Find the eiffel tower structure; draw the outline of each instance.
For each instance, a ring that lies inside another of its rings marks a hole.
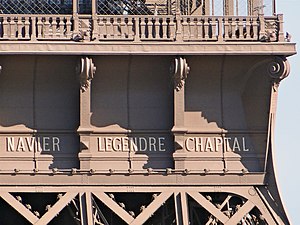
[[[106,0],[39,1],[31,0],[16,1],[2,0],[0,4],[1,9],[0,20],[0,204],[1,225],[62,225],[237,225],[286,225],[290,224],[278,187],[274,165],[274,130],[277,98],[280,82],[289,75],[288,57],[296,53],[295,46],[284,34],[283,15],[276,13],[275,1],[253,0],[245,1],[175,0],[118,1]]]

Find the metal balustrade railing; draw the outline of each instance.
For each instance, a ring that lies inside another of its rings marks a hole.
[[[186,41],[249,41],[253,41],[258,40],[259,30],[259,22],[257,17],[222,17],[196,16],[183,16],[182,22],[183,32],[183,40]]]
[[[7,15],[0,15],[0,34],[1,40],[29,40],[33,41],[38,40],[71,40],[72,20],[72,15],[61,15],[57,16],[49,15],[13,15],[9,14]]]
[[[218,16],[152,15],[98,15],[92,18],[80,17],[75,18],[71,15],[22,15],[2,14],[0,17],[0,41],[7,40],[17,40],[40,41],[44,40],[85,41],[166,41],[188,42],[191,41],[195,42],[206,41],[216,42],[227,41],[284,41],[284,35],[282,26],[283,22],[282,15],[265,17],[263,15],[257,16]],[[75,30],[75,24],[82,24],[83,22],[88,23],[87,28],[79,27]],[[90,33],[77,40],[73,38],[80,33]]]

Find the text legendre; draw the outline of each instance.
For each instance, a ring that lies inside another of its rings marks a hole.
[[[190,152],[218,152],[223,150],[224,148],[224,152],[246,152],[250,151],[247,145],[245,137],[214,137],[189,137],[187,138],[186,138],[184,143],[185,145],[185,149]]]
[[[128,151],[135,152],[164,152],[166,151],[165,144],[165,137],[98,137],[97,139],[98,147],[98,151],[103,152],[130,152]]]

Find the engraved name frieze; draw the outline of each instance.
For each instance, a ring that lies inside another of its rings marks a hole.
[[[60,139],[57,137],[50,137],[44,136],[42,137],[7,137],[5,138],[6,146],[6,151],[9,152],[43,152],[60,151]]]
[[[187,151],[192,152],[221,152],[219,151],[228,152],[247,152],[251,151],[250,147],[248,146],[247,139],[244,137],[187,137],[184,142],[184,146]]]

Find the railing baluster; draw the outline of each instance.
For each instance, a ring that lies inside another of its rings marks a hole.
[[[236,19],[234,19],[234,24],[235,22],[234,27],[234,34],[235,40],[242,38],[240,36],[240,22],[238,18]]]
[[[8,39],[11,39],[12,37],[13,30],[12,32],[13,29],[12,26],[12,17],[9,17],[7,23],[8,21]]]
[[[37,39],[37,18],[35,16],[31,16],[31,26],[32,30],[31,37],[31,41],[36,41]]]
[[[49,38],[50,34],[50,25],[51,25],[50,21],[50,17],[44,16],[46,17],[41,18],[44,20],[43,26],[44,38]],[[53,37],[53,33],[52,31],[52,35]]]
[[[63,38],[65,35],[65,29],[64,31],[65,27],[64,29],[65,26],[64,17],[59,17],[59,29],[60,33],[59,34],[60,38]]]
[[[259,17],[259,39],[263,39],[266,35],[265,28],[265,20],[262,14],[260,14]]]
[[[99,20],[98,24],[99,34],[99,40],[103,40],[104,39],[104,35],[106,34],[105,30],[106,30],[104,21],[104,17],[100,17]]]
[[[219,42],[223,42],[223,20],[224,19],[220,18],[215,19],[217,20],[218,26],[218,32],[217,39]]]
[[[168,38],[167,29],[167,24],[168,26],[167,21],[167,17],[163,17],[162,20],[162,25],[161,23],[162,29],[162,34],[163,32],[162,37],[163,39],[167,39]]]
[[[161,27],[160,21],[158,17],[155,17],[154,19],[155,33],[155,39],[159,39],[160,37],[160,32],[159,34],[160,25]]]
[[[146,21],[145,23],[146,18],[145,17],[141,17],[141,23],[140,21],[141,31],[141,39],[145,39],[146,37],[146,33],[145,35],[146,31]]]
[[[152,19],[148,17],[145,21],[146,25],[145,27],[147,31],[145,31],[146,35],[147,38],[151,40],[152,38],[153,40],[154,35],[153,37],[154,29],[153,31],[154,25],[153,21]]]
[[[37,23],[38,35],[38,39],[43,37],[44,34],[43,29],[43,20],[42,22],[43,18],[44,17],[37,17]]]
[[[7,20],[7,38],[10,39],[11,37],[11,31],[12,33],[11,28],[11,17],[8,17]]]
[[[16,25],[15,17],[12,17],[10,21],[10,37],[11,39],[15,39],[16,37],[16,29],[17,23]]]
[[[117,17],[114,17],[112,25],[113,25],[113,31],[112,29],[113,33],[113,38],[115,39],[119,38],[120,35],[121,37],[119,30],[118,31],[119,26],[118,19]]]
[[[169,27],[169,36],[170,40],[174,40],[175,38],[175,31],[176,33],[175,28],[175,20],[174,22],[175,18],[171,17],[170,16]]]
[[[253,30],[253,38],[254,40],[258,40],[258,34],[259,32],[258,27],[258,23],[257,18],[253,18],[252,22]]]
[[[107,28],[108,35],[108,38],[112,39],[114,35],[114,19],[116,18],[110,18],[108,19],[109,23],[109,26],[107,26],[108,30]]]
[[[3,39],[7,39],[8,37],[8,17],[3,16]]]
[[[58,37],[59,36],[59,32],[57,28],[58,22],[56,17],[49,17],[52,19],[51,22],[50,29],[50,33],[52,33],[52,38],[54,39]]]
[[[30,29],[30,23],[29,18],[27,15],[25,18],[24,25],[25,27],[24,31],[25,29],[25,34],[24,38],[27,39],[31,38],[30,37],[29,35]]]
[[[200,18],[196,17],[193,19],[194,26],[193,31],[194,29],[194,38],[195,40],[199,40],[198,37],[198,21],[199,23],[198,19]]]
[[[14,39],[17,39],[18,37],[18,17],[14,17],[12,22],[13,22],[12,28],[13,26],[12,32],[13,30],[12,34],[12,38]]]
[[[209,39],[209,18],[207,17],[205,17],[204,24],[204,39],[207,40]]]
[[[124,17],[119,18],[121,19],[120,24],[121,38],[124,39],[125,39],[128,32],[128,30],[126,30],[126,26],[125,19]]]
[[[72,24],[71,21],[71,17],[66,17],[66,33],[65,34],[66,38],[70,39],[71,37],[71,28]]]
[[[229,39],[229,26],[228,19],[226,16],[224,19],[224,39],[227,40]]]
[[[245,22],[245,28],[243,30],[243,38],[247,40],[250,40],[251,39],[250,32],[250,28],[251,28],[250,24],[251,26],[250,21],[250,17],[246,17]]]
[[[203,25],[204,27],[204,22],[203,18],[199,18],[197,24],[197,29],[198,35],[197,33],[198,40],[203,40],[203,32],[204,28]]]
[[[190,40],[193,40],[195,37],[195,29],[196,27],[194,22],[194,18],[193,17],[191,18],[190,19],[189,25],[190,37],[189,36]]]
[[[128,35],[128,39],[131,39],[129,40],[133,39],[133,20],[135,18],[129,17],[128,20],[127,25]],[[135,39],[136,41],[138,37],[139,40],[139,32],[138,19],[134,21],[135,25],[136,23],[135,30]]]
[[[279,14],[277,20],[278,38],[277,38],[279,42],[284,42],[285,38],[284,36],[283,23],[283,14]]]
[[[22,31],[23,26],[24,28],[23,24],[23,20],[22,22],[23,18],[21,17],[16,17],[17,21],[16,20],[17,28],[17,37],[18,39],[22,39],[23,38]]]
[[[216,30],[217,30],[216,26],[216,22],[215,18],[212,18],[211,21],[211,39],[213,40],[217,40],[217,35]]]
[[[52,18],[52,24],[53,36],[54,40],[56,38],[60,38],[60,21],[59,17],[54,18],[56,17]]]
[[[188,21],[187,17],[183,17],[182,28],[183,34],[183,38],[184,42],[185,40],[189,40],[189,34],[188,25]]]

